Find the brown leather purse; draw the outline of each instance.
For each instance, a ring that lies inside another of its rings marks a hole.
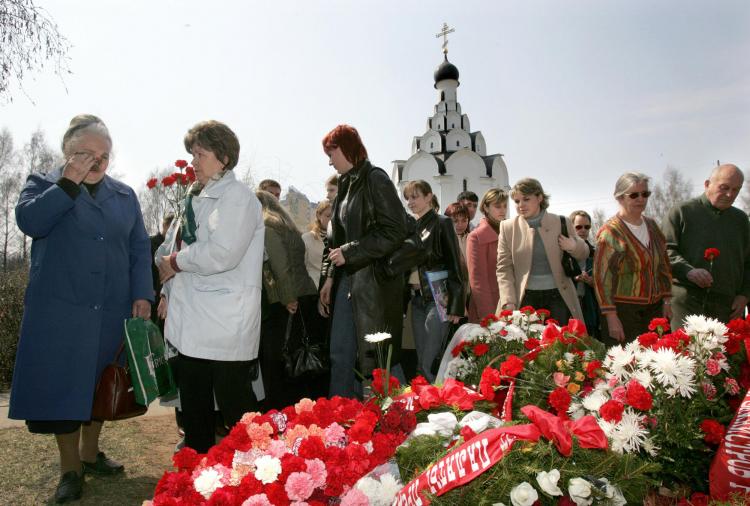
[[[120,365],[118,361],[124,349],[124,340],[115,356],[114,361],[105,367],[97,384],[94,396],[91,418],[96,420],[106,421],[127,419],[145,414],[147,407],[136,403],[129,367]]]

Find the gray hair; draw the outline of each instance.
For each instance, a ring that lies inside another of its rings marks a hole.
[[[72,146],[78,142],[83,136],[91,134],[99,135],[108,141],[111,148],[112,142],[108,129],[102,120],[95,115],[87,114],[80,114],[71,119],[69,126],[62,139],[61,148],[66,157],[72,149]]]
[[[618,198],[624,195],[631,186],[642,182],[648,185],[650,178],[646,175],[642,173],[632,172],[626,172],[618,178],[615,186],[614,197]]]

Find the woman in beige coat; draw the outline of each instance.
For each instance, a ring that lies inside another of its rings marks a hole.
[[[547,212],[549,196],[545,194],[538,180],[527,178],[517,182],[510,194],[516,206],[518,216],[500,223],[498,242],[497,275],[500,298],[497,309],[498,313],[505,309],[517,309],[524,306],[532,306],[536,309],[549,309],[552,318],[565,325],[571,316],[582,321],[582,313],[575,288],[571,278],[567,277],[561,263],[563,251],[567,251],[578,260],[585,259],[589,252],[584,241],[577,237],[568,219],[564,218],[569,237],[562,235],[562,217]]]

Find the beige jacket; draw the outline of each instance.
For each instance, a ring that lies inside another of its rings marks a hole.
[[[524,295],[531,267],[534,236],[533,231],[523,217],[517,216],[512,219],[502,221],[499,229],[497,264],[497,277],[499,288],[499,301],[497,310],[498,314],[506,304],[514,304],[517,310]],[[546,253],[557,287],[570,311],[573,318],[583,320],[581,308],[573,281],[565,275],[561,263],[562,251],[558,244],[558,238],[561,233],[561,225],[559,216],[547,212],[543,218],[539,230],[544,243]],[[576,246],[571,255],[578,260],[586,259],[590,251],[584,241],[577,237],[570,221],[566,218],[568,236],[575,239]]]

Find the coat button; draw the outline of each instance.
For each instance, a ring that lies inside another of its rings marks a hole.
[[[99,310],[101,309],[101,305],[97,304],[96,304],[92,306],[94,310]]]

